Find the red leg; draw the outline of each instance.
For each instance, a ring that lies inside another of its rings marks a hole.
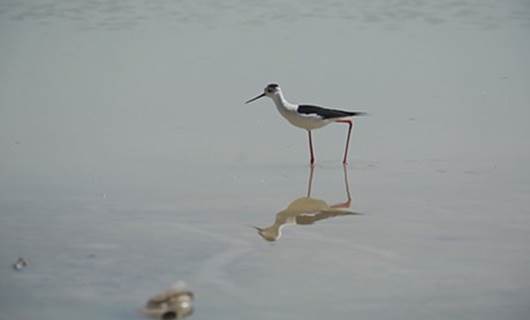
[[[350,139],[353,123],[353,121],[351,120],[340,120],[335,122],[344,123],[350,124],[349,125],[347,139],[345,149],[343,160],[343,164],[347,164],[347,157]]]
[[[312,139],[311,132],[312,131],[308,130],[309,143],[310,153],[310,164],[313,165],[315,161],[313,150]]]

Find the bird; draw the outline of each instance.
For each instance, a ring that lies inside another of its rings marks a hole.
[[[306,196],[298,198],[292,201],[287,207],[276,214],[274,224],[263,228],[254,226],[258,233],[263,239],[271,242],[279,240],[282,235],[282,229],[289,225],[310,225],[318,221],[336,217],[352,215],[361,215],[361,213],[345,210],[351,207],[351,198],[347,174],[346,166],[344,166],[344,178],[347,200],[341,203],[330,205],[323,200],[312,197],[311,194],[314,167],[310,165],[310,172]]]
[[[310,164],[314,166],[315,160],[312,138],[312,130],[318,129],[332,123],[344,123],[349,125],[343,160],[342,163],[347,165],[347,158],[350,139],[353,123],[353,117],[368,115],[364,112],[357,112],[347,111],[313,105],[303,104],[295,104],[288,102],[285,98],[279,85],[275,83],[271,83],[266,86],[263,93],[246,101],[245,105],[263,97],[270,97],[274,102],[278,111],[288,122],[297,127],[307,130],[309,140]]]

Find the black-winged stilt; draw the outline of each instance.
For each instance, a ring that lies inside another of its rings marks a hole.
[[[288,102],[284,97],[281,89],[278,84],[268,84],[263,93],[245,102],[247,104],[258,99],[266,96],[272,99],[281,115],[289,121],[294,126],[307,130],[309,139],[310,159],[311,166],[315,161],[313,149],[311,130],[320,128],[333,122],[340,123],[345,123],[349,125],[343,160],[343,163],[346,164],[349,144],[353,123],[353,117],[367,114],[363,112],[353,112],[327,108],[312,105],[294,104]]]

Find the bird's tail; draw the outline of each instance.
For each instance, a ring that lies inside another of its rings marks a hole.
[[[365,112],[348,112],[348,115],[351,116],[366,116],[369,114]]]

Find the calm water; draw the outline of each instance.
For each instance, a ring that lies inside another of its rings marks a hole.
[[[530,63],[530,4],[526,1],[223,1],[0,1],[0,319],[143,319],[138,311],[149,297],[181,279],[197,294],[195,319],[528,319],[530,312],[530,142]],[[270,82],[280,82],[288,100],[369,112],[370,116],[357,120],[346,175],[340,163],[347,127],[333,124],[314,133],[317,162],[308,199],[309,170],[306,132],[288,126],[268,100],[242,105]],[[19,257],[26,257],[30,266],[18,273],[9,266]],[[254,227],[268,230],[276,241],[266,241]],[[347,202],[350,193],[350,208],[330,208]]]

